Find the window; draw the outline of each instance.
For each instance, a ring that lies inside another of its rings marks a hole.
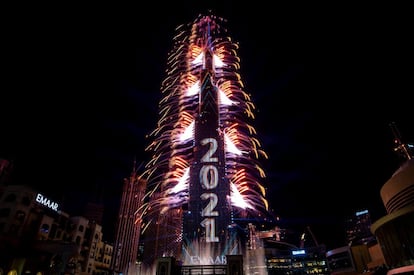
[[[40,232],[45,234],[49,233],[49,230],[50,228],[48,224],[43,224],[40,229]]]

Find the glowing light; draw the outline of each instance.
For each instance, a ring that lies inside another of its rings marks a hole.
[[[200,82],[198,81],[187,90],[186,96],[193,96],[197,95],[200,89]]]
[[[224,61],[223,63],[222,60],[216,55],[214,55],[213,58],[215,67],[218,68],[224,67],[225,65]]]
[[[194,129],[195,123],[193,120],[189,126],[188,126],[180,137],[180,140],[183,141],[190,139],[192,139],[194,136]]]
[[[238,44],[232,41],[230,37],[220,34],[226,32],[216,21],[209,17],[202,17],[192,23],[188,31],[179,29],[178,33],[174,38],[173,48],[168,55],[166,76],[161,86],[162,97],[159,103],[159,119],[156,127],[148,137],[152,140],[146,150],[152,154],[152,159],[145,165],[146,170],[143,174],[147,180],[146,203],[143,207],[146,214],[146,228],[162,215],[177,215],[174,211],[183,207],[189,202],[189,192],[191,169],[197,161],[194,154],[196,124],[199,117],[201,83],[208,84],[201,79],[204,66],[209,62],[208,76],[218,92],[217,99],[218,121],[219,129],[211,129],[217,131],[224,140],[224,148],[217,148],[225,153],[224,167],[226,180],[230,185],[230,197],[231,207],[246,214],[259,215],[268,210],[268,203],[265,197],[265,189],[262,182],[266,176],[260,165],[261,158],[268,159],[262,148],[255,129],[251,124],[255,117],[255,107],[244,87],[239,72],[241,59],[237,56]],[[212,177],[217,185],[218,180],[218,170],[207,163],[203,171],[203,182],[210,183]],[[213,203],[216,199],[215,194],[206,193],[200,198]],[[204,24],[209,23],[209,32],[206,36]],[[182,224],[174,224],[179,232]],[[212,217],[216,212],[211,209],[210,213]]]
[[[231,184],[231,192],[232,190],[231,197],[231,203],[235,206],[244,209],[249,208],[253,209],[253,206],[248,203],[243,197],[237,189],[236,185],[232,183]]]
[[[182,176],[179,180],[177,184],[169,191],[169,193],[174,194],[181,193],[179,192],[187,190],[188,186],[190,169],[188,166],[187,169],[186,167],[184,173]]]
[[[261,144],[257,138],[255,129],[247,122],[255,118],[254,112],[255,108],[244,88],[239,72],[239,65],[240,59],[237,55],[238,45],[228,37],[219,37],[208,42],[208,50],[199,37],[203,37],[199,32],[198,26],[195,22],[190,33],[182,30],[173,38],[177,41],[176,48],[169,53],[167,76],[162,84],[163,97],[160,102],[160,117],[157,128],[150,135],[154,141],[147,147],[147,151],[152,151],[154,156],[146,166],[149,186],[156,188],[163,186],[163,190],[153,190],[149,192],[162,192],[161,199],[157,200],[153,207],[177,206],[177,199],[174,195],[177,189],[182,190],[183,184],[177,177],[176,173],[167,173],[164,178],[155,176],[157,170],[171,170],[178,163],[171,163],[178,160],[172,156],[186,159],[186,166],[179,169],[189,169],[190,164],[193,160],[191,149],[193,145],[194,133],[195,121],[198,115],[198,111],[200,84],[199,73],[203,66],[205,51],[212,51],[215,73],[212,78],[219,91],[218,101],[220,113],[220,131],[224,133],[225,149],[228,165],[226,177],[232,180],[238,192],[233,192],[238,198],[231,201],[236,206],[241,206],[240,199],[248,200],[250,206],[261,204],[262,208],[266,208],[267,202],[263,196],[265,190],[254,177],[264,178],[265,174],[257,161],[261,157],[267,158],[266,153],[260,149]],[[209,24],[218,31],[220,27],[211,20]],[[253,186],[250,191],[240,192],[247,186]],[[243,174],[243,180],[238,179],[240,174]],[[179,184],[180,188],[171,183]],[[186,200],[178,200],[184,203]],[[165,182],[160,184],[160,180]],[[170,199],[173,203],[168,203]]]
[[[200,54],[190,63],[193,65],[198,66],[203,64],[204,56],[204,52],[200,52]],[[220,68],[225,66],[225,63],[221,60],[219,56],[215,55],[213,55],[213,60],[215,69],[216,68]],[[193,47],[195,48],[193,49],[198,49],[193,52],[196,53],[197,53],[200,48]]]
[[[237,103],[229,99],[225,93],[221,90],[219,90],[219,104],[224,105],[232,105]]]
[[[192,64],[197,65],[201,65],[203,62],[204,57],[204,53],[202,51],[192,62]]]
[[[242,153],[242,151],[238,149],[232,141],[228,136],[229,135],[224,135],[226,148],[226,151],[237,155],[241,155]]]

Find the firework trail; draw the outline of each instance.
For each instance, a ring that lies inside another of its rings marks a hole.
[[[173,48],[168,55],[166,76],[161,86],[162,97],[159,103],[159,118],[157,126],[149,136],[150,142],[146,149],[153,156],[146,165],[143,176],[147,181],[146,199],[141,209],[144,231],[149,227],[160,243],[163,233],[168,239],[161,252],[156,250],[153,254],[174,254],[173,244],[182,242],[183,216],[188,209],[188,204],[192,201],[209,201],[213,206],[217,197],[224,196],[228,203],[230,218],[251,216],[258,217],[267,215],[268,207],[264,183],[265,173],[260,165],[260,161],[267,158],[253,126],[255,107],[249,95],[245,90],[239,73],[241,61],[237,55],[239,45],[232,41],[223,25],[226,23],[224,19],[213,15],[199,15],[192,23],[177,27],[177,33],[173,40]],[[192,198],[191,188],[194,178],[199,182],[215,183],[219,181],[227,184],[225,194],[204,193],[196,198]],[[204,120],[216,120],[213,127],[207,129],[217,139],[206,139],[198,140],[198,132]],[[206,153],[200,160],[198,151],[201,146],[206,146],[213,152],[222,152],[220,157]],[[208,165],[201,167],[197,174],[202,176],[193,176],[195,167],[202,161],[209,163],[217,163],[218,168]],[[210,216],[218,216],[217,212],[209,209]],[[214,114],[205,114],[202,110],[213,110]]]

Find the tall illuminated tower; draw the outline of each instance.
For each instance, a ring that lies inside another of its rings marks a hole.
[[[262,149],[255,130],[251,123],[254,119],[254,107],[249,94],[245,92],[239,72],[238,44],[232,41],[224,27],[225,19],[212,15],[199,15],[192,23],[178,26],[172,49],[168,56],[168,69],[161,87],[163,96],[159,103],[160,114],[157,127],[149,136],[151,141],[147,149],[152,155],[142,176],[147,180],[148,187],[145,208],[143,212],[143,230],[145,238],[145,254],[149,263],[161,256],[173,256],[187,265],[196,264],[226,264],[226,255],[241,255],[240,239],[237,233],[238,221],[252,217],[264,220],[269,217],[264,182],[265,174],[259,163],[263,159],[267,159],[267,155]]]
[[[136,162],[134,161],[133,169],[129,177],[124,179],[122,194],[116,225],[116,231],[111,265],[111,269],[119,274],[136,274],[140,233],[141,225],[139,208],[142,204],[143,198],[145,194],[146,183],[138,175]]]

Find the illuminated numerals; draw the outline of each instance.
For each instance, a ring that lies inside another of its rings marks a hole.
[[[209,200],[205,208],[202,211],[200,216],[205,217],[200,224],[205,228],[206,242],[219,242],[219,238],[216,236],[215,221],[215,216],[219,216],[219,212],[214,210],[216,207],[218,202],[218,198],[217,194],[209,192],[210,193],[202,193],[200,197],[203,200]],[[203,189],[210,190],[215,189],[218,185],[218,180],[219,176],[217,167],[212,164],[206,164],[201,167],[199,172],[199,176],[201,185]],[[201,159],[201,163],[218,163],[218,158],[212,155],[217,151],[218,145],[217,140],[213,138],[206,138],[201,141],[201,145],[209,145],[208,151],[203,155]]]
[[[207,205],[202,211],[202,215],[203,217],[207,217],[218,216],[218,211],[214,211],[212,210],[216,207],[218,200],[218,198],[216,194],[212,193],[204,193],[200,196],[202,200],[206,200],[209,199],[209,203]]]
[[[218,162],[218,158],[216,157],[212,157],[212,156],[216,151],[218,147],[218,145],[216,139],[212,138],[206,138],[202,140],[201,141],[201,145],[203,145],[210,144],[209,149],[206,153],[201,159],[201,162],[205,163],[206,162]]]
[[[205,218],[201,223],[201,225],[205,228],[206,236],[206,242],[218,242],[219,240],[217,236],[215,236],[215,219],[213,218]]]
[[[210,190],[217,187],[218,183],[218,172],[217,168],[213,165],[203,165],[199,172],[201,184],[204,189]]]

